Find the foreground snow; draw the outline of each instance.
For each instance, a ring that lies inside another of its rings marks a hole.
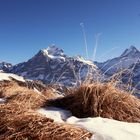
[[[5,103],[6,100],[4,98],[0,98],[0,104],[3,103]]]
[[[64,123],[62,122],[66,121],[67,118],[73,115],[69,112],[71,111],[64,110],[59,108],[51,107],[47,107],[46,109],[42,108],[38,110],[38,112],[46,116],[46,117],[51,118],[55,121],[53,122]]]
[[[129,140],[140,140],[140,123],[130,123],[118,121],[110,119],[98,117],[94,118],[88,117],[90,118],[82,118],[80,119],[73,116],[72,117],[70,112],[59,108],[50,107],[46,109],[42,108],[37,111],[47,117],[54,119],[55,122],[61,123],[65,122],[71,124],[77,125],[81,127],[86,129],[92,133],[93,133],[91,140]]]
[[[12,78],[19,81],[25,82],[24,78],[20,76],[14,74],[8,73],[0,73],[0,81],[6,80],[10,81],[11,79]]]
[[[94,118],[87,118],[79,119],[75,117],[71,116],[73,117],[71,117],[67,119],[67,123],[78,125],[88,130],[94,134],[91,139],[92,140],[126,140],[124,139],[131,140],[140,140],[140,131],[139,133],[140,127],[140,123],[130,123],[122,122],[110,119],[98,117]]]

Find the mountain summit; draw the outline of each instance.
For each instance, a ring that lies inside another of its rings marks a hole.
[[[123,69],[127,69],[131,67],[133,64],[137,63],[140,59],[140,54],[139,50],[135,47],[134,46],[130,46],[130,48],[126,49],[120,56],[106,61],[102,63],[96,63],[96,64],[99,68],[100,69],[105,73],[103,74],[112,75],[118,72]]]
[[[62,49],[60,49],[57,47],[53,45],[51,46],[47,47],[49,48],[43,49],[40,51],[43,55],[48,57],[52,59],[61,59],[65,60],[66,55],[64,53]]]
[[[80,83],[81,81],[85,81],[86,79],[90,77],[93,80],[98,74],[97,75],[98,71],[97,68],[93,63],[92,61],[88,61],[81,57],[70,57],[64,54],[63,50],[58,48],[57,47],[53,45],[45,49],[40,50],[36,55],[26,62],[21,63],[15,66],[13,66],[10,72],[15,73],[26,78],[36,80],[40,80],[44,82],[45,83],[57,83],[68,86],[73,86]]]
[[[131,47],[127,49],[118,57],[114,58],[102,63],[96,63],[98,67],[102,72],[103,73],[108,77],[112,76],[113,75],[118,73],[118,76],[120,73],[118,72],[124,72],[121,75],[121,81],[125,84],[130,84],[130,80],[133,90],[136,90],[136,94],[139,98],[140,96],[140,94],[137,94],[137,90],[140,90],[140,82],[139,84],[140,78],[140,52],[136,47],[132,46],[129,46]]]
[[[60,49],[57,47],[53,45],[51,46],[47,47],[49,48],[43,49],[42,48],[42,52],[43,52],[48,55],[48,54],[53,55],[64,55],[64,53],[62,49]]]
[[[140,55],[140,53],[138,49],[134,46],[132,45],[133,46],[129,46],[131,47],[127,49],[122,53],[121,57],[125,57],[128,56],[126,57],[130,56],[134,56],[135,58],[136,55]]]
[[[12,64],[5,62],[0,62],[0,70],[5,71],[7,71],[11,66],[12,68]]]

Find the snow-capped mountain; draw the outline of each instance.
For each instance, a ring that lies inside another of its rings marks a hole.
[[[140,51],[133,46],[131,46],[131,47],[127,49],[118,57],[114,58],[102,63],[95,62],[95,63],[102,72],[104,74],[109,78],[110,76],[120,74],[119,80],[124,84],[128,85],[128,86],[130,89],[129,90],[133,91],[139,98],[140,96],[139,92],[140,88]],[[120,71],[121,73],[121,74],[119,73]]]
[[[101,71],[105,74],[110,76],[124,69],[128,69],[133,65],[137,63],[140,59],[140,51],[135,48],[134,46],[130,46],[130,48],[126,49],[120,56],[106,61],[106,62],[101,63],[95,62],[95,63]]]
[[[0,62],[0,70],[5,71],[11,67],[12,67],[12,64],[5,62]]]
[[[54,46],[51,46],[46,49],[40,50],[36,55],[26,62],[21,63],[17,65],[13,66],[10,72],[15,73],[26,78],[36,80],[40,80],[46,83],[57,83],[62,84],[68,86],[73,86],[77,84],[80,84],[80,82],[85,80],[90,77],[93,80],[96,76],[97,78],[98,72],[97,68],[93,63],[93,62],[85,60],[85,59],[79,56],[75,57],[70,57],[64,54],[63,50],[60,49]]]

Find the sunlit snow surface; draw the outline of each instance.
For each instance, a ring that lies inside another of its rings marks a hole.
[[[65,61],[65,59],[64,54],[62,50],[54,46],[51,46],[46,49],[43,49],[42,51],[44,54],[45,55],[52,59],[61,59]]]
[[[90,118],[82,118],[80,119],[73,116],[72,117],[70,111],[68,111],[58,108],[50,107],[46,109],[42,108],[38,110],[38,112],[46,116],[46,117],[54,119],[55,122],[62,123],[67,122],[65,123],[73,124],[86,129],[92,133],[94,134],[90,140],[140,140],[140,123],[130,123],[118,121],[110,119],[98,117],[94,118],[88,117]]]
[[[11,79],[9,78],[12,78],[19,81],[25,82],[24,78],[20,76],[14,74],[6,73],[1,73],[0,71],[0,81],[6,80],[10,81]]]
[[[85,60],[83,57],[79,56],[77,56],[76,59],[79,60],[79,61],[89,65],[95,67],[93,68],[97,68],[97,67],[93,62],[89,60]]]
[[[92,140],[126,140],[140,140],[140,123],[130,123],[118,121],[110,119],[98,117],[94,118],[89,118],[79,119],[75,117],[71,116],[73,117],[71,117],[67,119],[67,123],[74,124],[78,125],[84,128],[85,128],[94,134],[91,139]]]
[[[53,122],[57,122],[62,123],[67,120],[68,116],[69,117],[73,115],[69,112],[71,111],[64,110],[59,108],[51,107],[47,107],[46,109],[42,108],[38,110],[38,112],[46,116],[46,117],[51,118],[55,121]]]

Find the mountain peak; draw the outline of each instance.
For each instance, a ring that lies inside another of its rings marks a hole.
[[[37,80],[42,80],[43,82],[48,84],[53,83],[58,83],[62,85],[69,86],[73,86],[78,85],[83,81],[87,80],[87,76],[92,82],[97,76],[100,78],[99,70],[97,68],[93,63],[93,62],[83,59],[85,58],[80,57],[76,58],[74,57],[70,57],[64,54],[62,49],[60,49],[53,45],[54,46],[49,46],[48,48],[40,50],[38,53],[26,62],[18,64],[19,65],[13,66],[10,70],[10,72],[15,73],[19,75],[23,76],[28,79]]]
[[[131,45],[130,47],[123,52],[121,56],[123,57],[126,56],[131,55],[135,55],[136,53],[140,53],[139,51],[135,46]]]
[[[40,57],[44,59],[44,58],[47,59],[57,59],[65,61],[66,57],[67,57],[64,53],[62,49],[59,48],[54,45],[50,46],[48,48],[42,49],[41,49],[35,57]]]
[[[0,70],[4,70],[5,71],[9,69],[11,66],[12,68],[12,64],[5,62],[0,62]]]
[[[63,50],[59,48],[54,45],[50,46],[48,48],[40,50],[42,51],[44,55],[50,55],[59,56],[63,56],[64,54]]]
[[[135,52],[139,51],[138,50],[135,46],[131,45],[128,50]]]

